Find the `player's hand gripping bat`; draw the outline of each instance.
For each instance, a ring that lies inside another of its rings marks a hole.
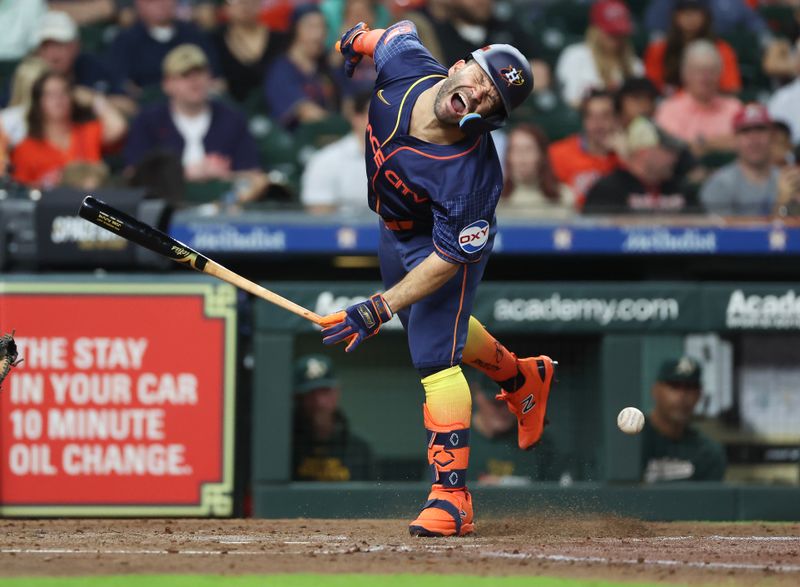
[[[79,211],[81,217],[117,235],[179,263],[184,264],[200,272],[209,274],[319,325],[325,325],[321,316],[235,273],[155,228],[91,196],[86,196]]]

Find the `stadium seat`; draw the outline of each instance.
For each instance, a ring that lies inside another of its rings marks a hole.
[[[578,131],[581,126],[580,116],[575,110],[562,101],[556,93],[551,91],[545,91],[534,94],[519,107],[511,116],[511,125],[525,122],[535,124],[543,130],[551,141],[559,140]]]
[[[542,53],[541,58],[554,68],[563,49],[568,46],[573,44],[582,42],[584,39],[584,34],[567,34],[558,27],[546,27],[535,33],[540,42]]]
[[[293,186],[298,185],[301,171],[297,158],[297,148],[293,136],[281,128],[266,116],[262,115],[250,117],[249,129],[257,142],[261,164],[264,169],[276,170],[284,174]]]
[[[647,8],[650,3],[650,0],[628,0],[627,4],[637,24],[637,30],[643,30],[643,18]]]
[[[140,107],[146,106],[162,100],[166,98],[160,85],[153,85],[142,88],[141,92],[137,100]]]
[[[577,35],[583,36],[589,24],[589,5],[584,2],[578,2],[574,0],[561,0],[553,2],[544,10],[543,19],[546,26],[557,28],[566,34]]]
[[[762,55],[761,45],[757,36],[747,30],[736,30],[723,36],[724,40],[728,42],[736,53],[741,73],[743,90],[747,92],[769,87],[769,83],[762,71],[761,59]]]
[[[761,6],[758,10],[760,14],[775,35],[789,39],[793,38],[797,25],[795,22],[794,11],[795,9],[789,6],[777,5],[770,5],[768,6]]]
[[[204,182],[186,182],[184,197],[187,204],[192,205],[196,205],[208,203],[220,200],[224,195],[232,189],[232,182],[220,180],[212,180]]]
[[[0,87],[8,87],[10,79],[13,75],[20,60],[0,60]]]
[[[717,169],[730,163],[736,159],[736,155],[734,152],[722,151],[714,151],[702,156],[699,161],[702,166],[712,169]]]
[[[111,39],[116,35],[118,27],[112,23],[94,23],[96,24],[85,25],[81,26],[79,32],[82,51],[95,54],[102,54],[107,47]]]
[[[298,127],[295,132],[295,139],[300,149],[309,146],[315,149],[321,148],[333,142],[349,133],[351,129],[349,123],[344,117],[334,114],[318,122],[303,124]]]

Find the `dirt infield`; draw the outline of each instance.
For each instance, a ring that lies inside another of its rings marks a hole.
[[[552,515],[519,519],[479,521],[477,534],[467,538],[421,539],[408,537],[405,522],[396,520],[0,520],[0,576],[33,576],[164,573],[199,574],[262,574],[288,572],[454,573],[476,575],[541,575],[614,580],[620,579],[672,583],[746,585],[800,585],[800,524],[740,524],[654,523],[608,517],[580,518]]]

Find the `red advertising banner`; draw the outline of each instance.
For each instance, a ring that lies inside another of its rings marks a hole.
[[[28,284],[0,282],[0,333],[14,330],[22,362],[5,381],[0,399],[0,515],[230,515],[232,508],[232,469],[235,348],[235,293],[230,286],[205,283],[124,283],[90,284],[70,283]]]

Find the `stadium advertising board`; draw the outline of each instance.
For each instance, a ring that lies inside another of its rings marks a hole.
[[[489,282],[481,284],[472,313],[493,332],[566,332],[583,333],[666,332],[783,331],[800,330],[800,283],[767,283],[753,284],[686,282],[611,283],[606,284],[566,282],[534,283]],[[384,288],[377,282],[338,284],[320,282],[269,283],[271,289],[322,315],[338,311]],[[306,332],[315,330],[310,323],[266,303],[257,303],[255,316],[258,328],[267,331]],[[394,331],[402,328],[398,319],[392,319],[383,329]]]
[[[15,329],[22,362],[4,383],[0,405],[0,514],[13,516],[194,515],[230,516],[232,508],[236,317],[234,289],[229,286],[197,281],[165,283],[0,283],[0,332]]]

